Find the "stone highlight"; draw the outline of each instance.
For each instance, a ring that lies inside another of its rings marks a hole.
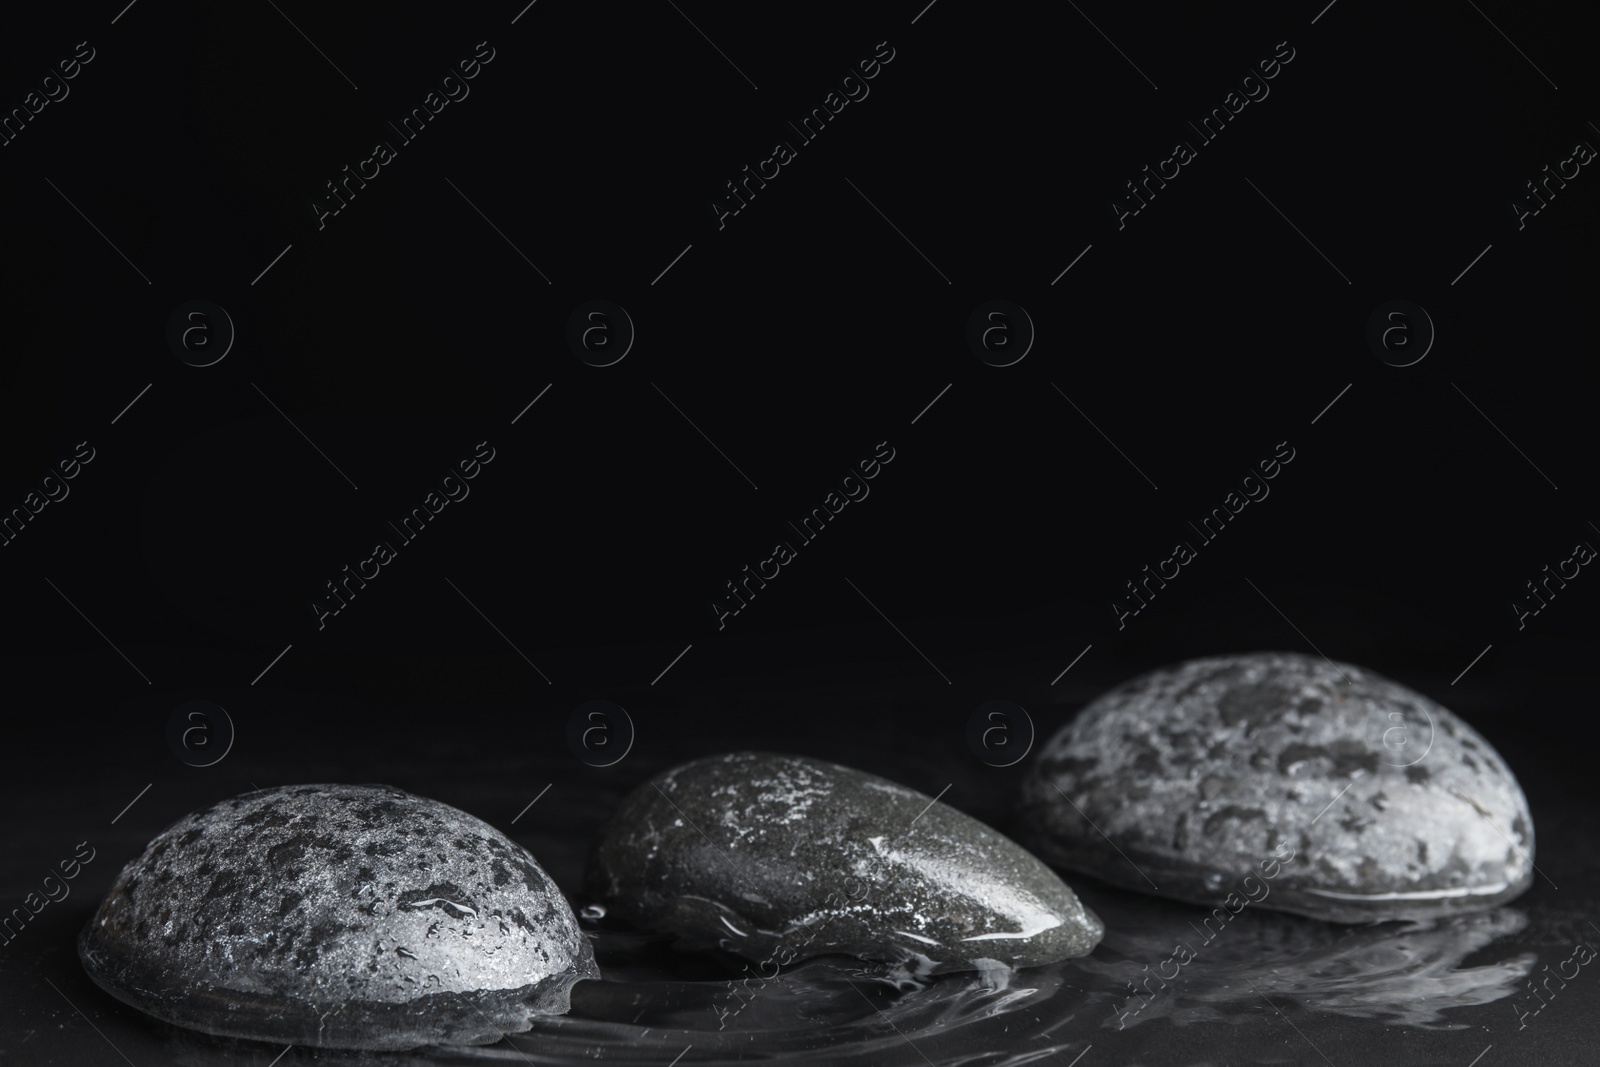
[[[1265,855],[1286,844],[1295,855],[1260,906],[1338,922],[1414,919],[1490,907],[1518,897],[1533,881],[1534,830],[1527,802],[1513,774],[1493,747],[1456,715],[1425,696],[1360,667],[1292,653],[1261,653],[1194,660],[1145,674],[1095,699],[1045,745],[1024,780],[1020,802],[1026,840],[1052,864],[1125,887],[1211,906]]]
[[[1104,925],[1048,867],[1008,838],[933,798],[880,777],[824,761],[788,755],[740,752],[693,761],[669,770],[632,792],[602,830],[591,855],[587,886],[615,914],[641,927],[674,933],[692,946],[717,946],[765,965],[781,966],[811,956],[838,953],[899,963],[922,975],[1003,965],[1024,968],[1088,954],[1101,939]]]
[[[590,944],[555,884],[528,851],[475,817],[441,803],[380,785],[296,785],[250,793],[181,818],[127,865],[79,938],[79,956],[91,979],[119,1000],[166,1022],[220,1036],[321,1047],[395,1050],[433,1044],[486,1044],[528,1029],[539,1015],[565,1013],[572,984],[598,975]]]

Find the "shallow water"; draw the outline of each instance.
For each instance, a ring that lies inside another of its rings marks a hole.
[[[1014,973],[956,974],[925,979],[835,956],[786,967],[775,980],[740,985],[745,961],[718,950],[690,951],[603,917],[584,918],[603,976],[574,987],[571,1012],[484,1048],[423,1048],[395,1054],[323,1050],[214,1038],[158,1023],[102,994],[84,975],[72,943],[118,867],[176,815],[271,780],[269,767],[240,762],[237,783],[196,782],[123,820],[94,844],[105,851],[70,900],[50,907],[0,959],[0,1001],[12,1012],[18,1037],[4,1050],[7,1062],[104,1062],[219,1067],[520,1064],[555,1065],[831,1064],[917,1067],[1046,1063],[1063,1067],[1239,1067],[1244,1064],[1439,1067],[1481,1066],[1527,1062],[1587,1064],[1600,1008],[1591,965],[1535,1014],[1529,984],[1570,956],[1579,938],[1600,945],[1599,854],[1593,849],[1591,796],[1579,790],[1538,807],[1541,877],[1523,897],[1496,910],[1424,921],[1346,927],[1247,905],[1207,942],[1203,924],[1210,910],[1120,889],[1068,872],[1064,879],[1107,924],[1105,939],[1089,957]],[[702,741],[665,737],[655,751],[634,752],[619,773],[597,774],[556,750],[534,765],[521,753],[467,759],[433,737],[427,750],[363,774],[436,797],[499,825],[531,849],[580,910],[589,843],[626,792],[663,768],[704,753]],[[1009,834],[1015,775],[900,746],[895,725],[845,704],[862,748],[890,753],[869,768],[934,795],[953,782],[943,800]],[[80,811],[52,811],[11,890],[19,896],[86,818]],[[1128,983],[1160,972],[1180,941],[1195,951],[1174,977],[1139,997]],[[296,781],[337,780],[332,760],[300,770]],[[471,774],[441,774],[440,764],[470,766]]]
[[[821,957],[795,964],[763,982],[756,967],[723,950],[686,951],[657,935],[628,930],[588,910],[582,922],[595,947],[603,978],[574,986],[571,1012],[493,1045],[476,1048],[430,1048],[394,1054],[295,1049],[296,1054],[319,1063],[618,1065],[777,1063],[957,1067],[1003,1067],[1044,1061],[1068,1064],[1095,1045],[1115,1047],[1120,1031],[1204,1030],[1203,1023],[1264,1028],[1275,1011],[1286,1021],[1314,999],[1316,1013],[1424,1030],[1466,1030],[1450,1013],[1517,995],[1537,958],[1510,943],[1529,926],[1525,913],[1514,908],[1428,921],[1344,927],[1248,907],[1208,941],[1197,928],[1207,911],[1105,888],[1085,888],[1085,899],[1105,918],[1111,931],[1090,957],[1016,972],[1000,969],[919,979],[900,968],[839,957]],[[238,1063],[261,1044],[210,1039],[166,1027],[171,1059],[182,1064]],[[1152,979],[1137,996],[1128,984],[1172,955],[1179,940],[1195,951],[1173,980]],[[1208,1063],[1183,1054],[1184,1042],[1140,1042],[1148,1062]],[[1268,1053],[1252,1062],[1301,1062]],[[1313,1049],[1302,1042],[1297,1052],[1318,1063]]]

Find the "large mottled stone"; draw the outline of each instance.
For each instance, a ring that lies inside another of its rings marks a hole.
[[[89,975],[111,995],[161,1020],[216,1035],[324,1047],[401,1049],[430,1044],[483,1044],[529,1029],[537,1015],[565,1013],[572,984],[598,974],[592,951],[567,902],[531,854],[490,826],[450,806],[384,786],[299,785],[250,793],[180,819],[126,866],[79,939],[79,955]]]
[[[1021,799],[1027,841],[1053,863],[1118,885],[1210,905],[1228,893],[1261,894],[1260,905],[1339,922],[1416,918],[1495,905],[1520,895],[1533,878],[1534,832],[1525,796],[1504,761],[1474,729],[1431,699],[1359,667],[1301,654],[1265,653],[1195,660],[1138,677],[1096,699],[1050,740],[1025,778]],[[1255,890],[1239,884],[1253,870]]]
[[[692,943],[720,946],[772,969],[814,955],[839,953],[903,963],[924,974],[992,967],[992,962],[1029,967],[1088,954],[1104,934],[1103,924],[1048,867],[1003,835],[933,798],[885,779],[832,763],[786,755],[742,752],[692,761],[659,775],[630,794],[602,830],[591,854],[587,887],[617,914],[638,925],[674,933]]]

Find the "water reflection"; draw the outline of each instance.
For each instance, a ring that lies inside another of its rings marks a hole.
[[[574,987],[571,1013],[491,1046],[384,1053],[295,1050],[281,1061],[355,1066],[508,1063],[546,1065],[747,1063],[753,1060],[884,1066],[1010,1067],[1047,1059],[1066,1064],[1091,1043],[1115,1049],[1118,1032],[1166,1020],[1169,1025],[1262,1020],[1262,993],[1281,1005],[1295,1003],[1328,1014],[1426,1029],[1460,1029],[1445,1012],[1510,997],[1534,966],[1535,956],[1500,942],[1524,931],[1529,920],[1514,908],[1426,921],[1346,928],[1261,909],[1246,909],[1208,943],[1198,929],[1203,909],[1101,889],[1082,893],[1108,925],[1105,941],[1091,957],[1050,967],[916,979],[902,970],[835,957],[806,960],[763,983],[734,956],[676,950],[667,939],[622,929],[593,914],[583,919],[605,977]],[[207,1037],[169,1030],[171,1061],[187,1066],[270,1062],[283,1048]],[[1195,951],[1173,979],[1141,985],[1142,996],[1130,992],[1129,981],[1151,974],[1181,940]]]
[[[1468,956],[1528,928],[1527,915],[1513,907],[1434,919],[1363,926],[1337,926],[1292,915],[1248,907],[1219,932],[1199,924],[1206,911],[1173,905],[1156,916],[1150,902],[1133,909],[1096,898],[1109,932],[1093,956],[1074,965],[1115,991],[1109,1025],[1119,1029],[1166,1018],[1178,1025],[1248,1019],[1239,1006],[1260,1007],[1263,995],[1313,1005],[1317,1011],[1426,1029],[1461,1029],[1465,1025],[1446,1019],[1444,1011],[1489,1003],[1514,995],[1537,961],[1534,954],[1509,952],[1473,966],[1462,966]],[[1163,964],[1174,957],[1180,943],[1192,951],[1192,959],[1178,967]]]

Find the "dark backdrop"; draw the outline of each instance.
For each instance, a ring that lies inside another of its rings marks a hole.
[[[1507,755],[1542,821],[1588,806],[1597,633],[1589,571],[1527,591],[1600,535],[1592,445],[1596,179],[1573,145],[1598,145],[1592,6],[1551,4],[993,5],[629,5],[195,4],[120,0],[0,15],[0,106],[25,109],[0,149],[0,510],[22,509],[0,548],[7,908],[85,837],[100,850],[76,895],[3,951],[5,1048],[71,1059],[108,1052],[37,983],[53,974],[105,1025],[136,1025],[72,971],[70,937],[119,866],[183,811],[259,785],[378,779],[458,804],[504,828],[541,789],[550,869],[573,887],[587,835],[623,790],[673,760],[746,746],[802,751],[889,774],[1003,826],[1021,769],[986,767],[966,745],[967,718],[989,698],[1025,706],[1042,735],[1099,691],[1141,670],[1194,655],[1281,647],[1359,663],[1422,689],[1464,715]],[[625,759],[593,768],[567,744],[572,710],[594,698],[626,707],[635,734]],[[188,767],[167,739],[173,711],[190,699],[225,707],[235,737],[220,763]],[[1587,824],[1574,837],[1540,840],[1540,864],[1572,899],[1592,900]],[[392,128],[464,59],[491,57],[409,144]],[[861,61],[893,52],[810,143],[793,130]],[[1193,130],[1260,63],[1293,52],[1212,142]],[[1196,528],[1262,461],[1293,453],[1219,534],[1207,543]],[[795,529],[864,460],[893,453],[821,532],[809,543]],[[409,543],[393,528],[475,453],[485,462]],[[327,188],[383,139],[396,154],[333,215]],[[762,165],[783,140],[796,154],[734,214],[725,184]],[[335,612],[327,588],[383,541],[396,553]],[[1181,543],[1196,553],[1136,613],[1127,589]],[[763,565],[781,540],[796,553],[738,612],[725,584]],[[1196,153],[1138,212],[1126,184],[1161,166],[1181,140]],[[1010,301],[985,362],[968,339],[975,310]],[[595,299],[612,309],[582,360],[568,326]],[[1375,311],[1408,300],[1387,346],[1368,340]],[[176,312],[209,302],[188,344],[168,338]]]

